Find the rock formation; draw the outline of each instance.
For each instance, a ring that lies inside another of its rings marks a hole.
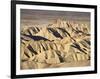
[[[24,29],[21,30],[21,69],[35,69],[42,68],[59,67],[70,67],[74,66],[76,67],[81,66],[85,66],[90,65],[91,54],[90,44],[91,46],[90,39],[90,26],[88,24],[76,23],[70,22],[63,20],[58,19],[55,23],[49,24],[47,25],[49,26],[38,27],[40,26],[34,26]],[[74,64],[77,63],[79,64]]]

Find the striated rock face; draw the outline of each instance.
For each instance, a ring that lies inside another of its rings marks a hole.
[[[89,62],[91,58],[90,51],[91,53],[90,44],[90,26],[87,24],[77,23],[69,22],[61,20],[57,20],[56,22],[52,24],[48,24],[48,26],[39,27],[35,26],[34,26],[24,29],[21,30],[21,69],[35,69],[42,68],[59,67],[64,67],[81,66],[86,66],[91,64]],[[79,64],[76,64],[77,63]]]

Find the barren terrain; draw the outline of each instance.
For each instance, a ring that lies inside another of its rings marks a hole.
[[[21,69],[31,69],[48,68],[66,67],[75,67],[90,66],[91,55],[90,43],[90,26],[88,22],[77,22],[64,20],[60,19],[56,19],[55,22],[52,22],[45,25],[35,25],[28,27],[21,28],[21,47],[20,45],[21,51],[21,58],[20,56]]]

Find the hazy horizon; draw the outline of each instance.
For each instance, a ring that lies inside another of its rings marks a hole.
[[[24,24],[29,24],[33,23],[34,24],[45,24],[50,23],[55,20],[58,19],[72,20],[75,21],[85,21],[89,22],[90,20],[90,13],[88,12],[78,12],[64,11],[60,11],[46,10],[41,10],[27,9],[21,9],[21,23]]]

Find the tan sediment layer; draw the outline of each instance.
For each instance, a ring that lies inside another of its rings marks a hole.
[[[70,23],[66,21],[65,21],[60,20],[56,22],[58,23],[52,24],[48,25],[50,26],[42,27],[31,27],[24,29],[22,29],[21,34],[21,58],[20,56],[21,60],[21,69],[35,69],[50,68],[67,67],[77,67],[90,66],[91,57],[90,38],[90,29],[88,25],[86,24],[76,24]]]

